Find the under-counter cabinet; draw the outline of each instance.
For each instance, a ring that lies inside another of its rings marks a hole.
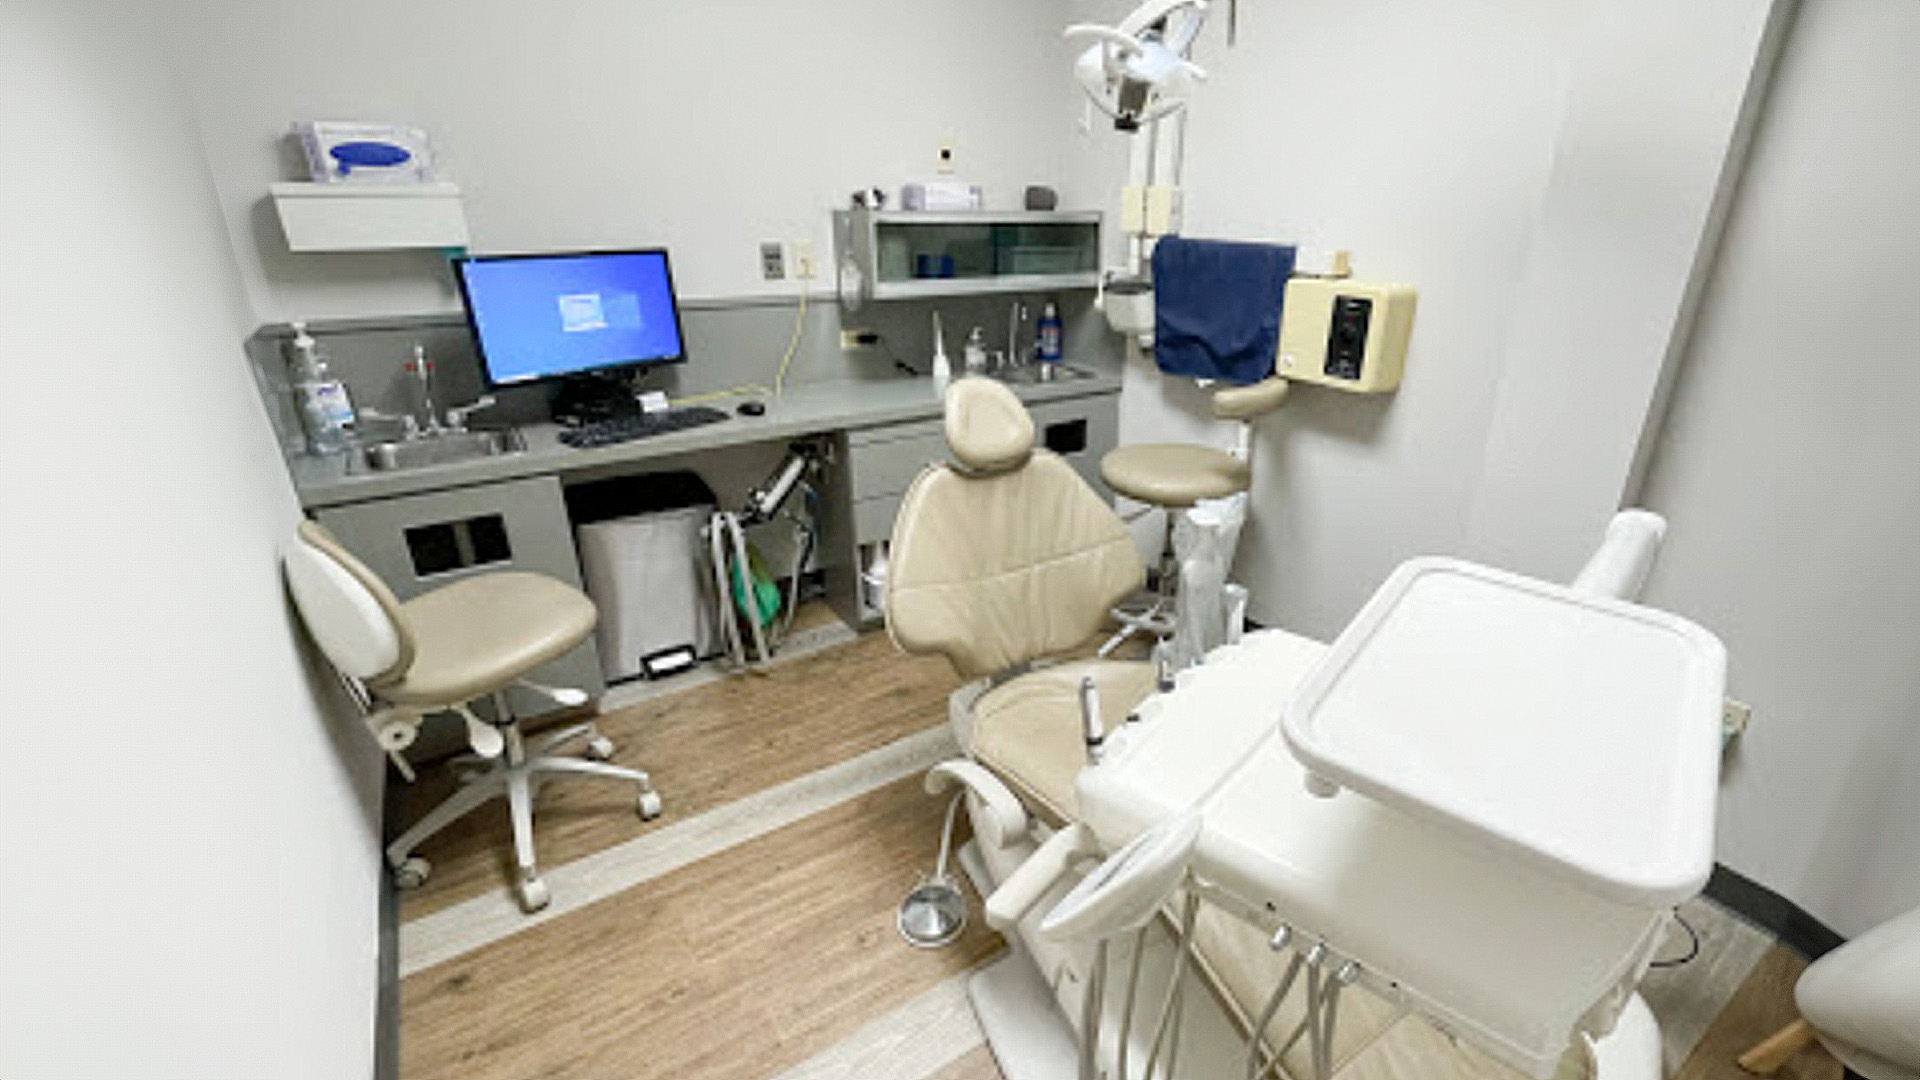
[[[560,480],[552,475],[527,478],[369,501],[315,510],[312,515],[387,584],[402,601],[473,575],[504,570],[539,572],[579,588],[581,577]],[[592,638],[579,647],[533,672],[534,679],[553,685],[578,688],[597,699],[606,689]],[[421,733],[428,754],[452,747],[457,726],[438,720]],[[525,716],[553,709],[549,699],[515,691],[510,703]]]

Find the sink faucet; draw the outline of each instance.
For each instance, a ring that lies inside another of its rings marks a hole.
[[[418,382],[420,398],[420,410],[418,415],[403,416],[405,439],[412,439],[462,433],[467,430],[467,422],[472,414],[494,406],[498,402],[492,395],[484,395],[467,405],[447,408],[443,417],[436,408],[433,386],[434,364],[428,359],[424,345],[415,344],[413,360],[404,367]]]
[[[428,359],[424,345],[415,344],[413,361],[406,365],[406,370],[414,375],[420,388],[421,411],[417,429],[428,435],[439,434],[442,430],[442,422],[437,414],[433,398],[432,379],[433,365]]]
[[[1019,343],[1020,332],[1029,315],[1028,306],[1023,302],[1015,299],[1010,308],[1006,359],[1009,367],[1024,367],[1030,359],[1029,354],[1035,346],[1031,343],[1024,347]]]

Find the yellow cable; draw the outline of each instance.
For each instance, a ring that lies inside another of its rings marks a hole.
[[[795,355],[802,336],[808,305],[809,294],[807,287],[803,284],[792,336],[790,343],[777,374],[773,393],[776,398],[783,396],[785,379],[790,365]]]
[[[790,366],[796,354],[803,332],[809,299],[808,292],[803,289],[790,342],[777,373],[774,387],[770,389],[758,384],[749,384],[723,390],[674,399],[675,405],[694,405],[747,394],[769,394],[776,398],[783,396],[785,380]]]

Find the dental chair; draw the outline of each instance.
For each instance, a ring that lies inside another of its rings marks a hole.
[[[1055,570],[1111,548],[1121,564],[1118,519],[1094,511],[1071,484],[1041,485],[1046,458],[1029,450],[1032,425],[1003,388],[957,384],[948,399],[947,433],[956,463],[923,475],[896,521],[887,617],[896,642],[906,651],[942,653],[974,681],[949,702],[965,758],[936,766],[926,780],[932,795],[962,791],[975,839],[961,850],[960,862],[986,897],[986,921],[1009,938],[1008,956],[976,974],[968,987],[977,1017],[1008,1080],[1060,1077],[1331,1076],[1340,1066],[1335,1019],[1343,988],[1362,989],[1489,1054],[1486,1075],[1651,1080],[1661,1074],[1657,1023],[1634,989],[1664,940],[1672,907],[1699,889],[1709,868],[1724,655],[1712,637],[1682,620],[1622,603],[1643,583],[1665,525],[1656,516],[1623,512],[1610,527],[1606,543],[1571,586],[1554,586],[1451,560],[1415,560],[1385,585],[1369,610],[1414,596],[1411,617],[1470,663],[1533,664],[1469,644],[1539,619],[1513,638],[1554,648],[1556,668],[1591,692],[1607,686],[1648,696],[1621,703],[1593,692],[1539,710],[1523,688],[1494,695],[1504,731],[1576,773],[1593,756],[1541,748],[1579,744],[1589,733],[1631,731],[1604,757],[1608,814],[1619,816],[1618,833],[1575,827],[1574,844],[1473,824],[1474,786],[1500,773],[1455,763],[1444,775],[1468,797],[1401,805],[1375,773],[1307,768],[1278,719],[1296,693],[1320,683],[1342,650],[1279,630],[1262,630],[1156,688],[1145,666],[1094,660],[1040,667],[1037,660],[1097,626],[1097,612],[1135,573],[1052,576]],[[1582,642],[1626,642],[1624,675],[1592,685]],[[1541,809],[1541,821],[1588,814],[1551,801],[1490,797],[1504,821],[1513,809]],[[1427,697],[1397,697],[1390,677],[1375,704],[1413,701],[1403,732],[1419,732]],[[1506,616],[1483,621],[1445,598],[1478,597]],[[1456,723],[1476,715],[1471,700],[1439,711]],[[1480,693],[1476,678],[1453,678],[1449,688],[1470,698]],[[1561,724],[1574,742],[1532,738]],[[1426,656],[1420,649],[1384,654],[1393,663]],[[1508,773],[1523,788],[1536,773],[1529,766]],[[1670,786],[1670,800],[1632,794]]]
[[[1255,420],[1282,406],[1291,387],[1286,379],[1273,376],[1247,386],[1223,386],[1212,393],[1212,412],[1216,419],[1238,423],[1235,445],[1231,451],[1195,444],[1134,444],[1117,447],[1104,456],[1100,465],[1102,478],[1116,493],[1164,512],[1164,533],[1158,564],[1155,596],[1143,613],[1114,611],[1123,627],[1103,645],[1100,655],[1107,656],[1137,632],[1163,638],[1171,631],[1178,574],[1173,531],[1178,513],[1202,500],[1223,498],[1249,490],[1251,480],[1252,441]]]
[[[512,686],[531,690],[566,708],[588,704],[585,692],[545,686],[527,679],[528,672],[578,646],[594,632],[598,611],[584,593],[552,578],[524,572],[492,572],[469,577],[401,603],[384,583],[319,524],[305,520],[283,552],[283,566],[293,600],[316,644],[369,710],[366,723],[409,780],[413,774],[403,755],[427,715],[448,711],[464,719],[473,753],[463,763],[484,767],[463,773],[461,788],[388,845],[385,853],[400,888],[419,887],[431,872],[427,860],[411,854],[417,846],[464,815],[498,796],[508,801],[517,870],[514,892],[528,914],[545,907],[551,897],[536,868],[532,819],[534,797],[540,785],[560,776],[588,776],[636,785],[640,817],[651,820],[662,812],[662,803],[645,772],[607,764],[614,746],[587,722],[542,737],[530,751],[503,693]],[[585,739],[588,759],[552,755],[561,745]],[[493,699],[496,718],[484,721],[470,706],[484,696]]]
[[[943,655],[969,684],[957,692],[950,708],[956,736],[976,767],[950,770],[952,778],[978,791],[975,825],[1016,846],[1025,833],[1027,810],[1056,825],[1073,819],[1073,779],[1084,757],[1079,698],[1082,680],[1095,681],[1108,727],[1120,721],[1154,686],[1154,671],[1148,663],[1094,659],[1048,665],[1047,660],[1086,643],[1098,633],[1110,608],[1141,585],[1145,572],[1129,532],[1113,510],[1060,457],[1034,446],[1035,426],[1016,396],[997,380],[964,377],[946,393],[945,432],[953,462],[924,471],[905,495],[892,538],[885,604],[888,630],[903,652]],[[1017,861],[1017,854],[995,844],[996,862]],[[982,776],[981,765],[1000,781]]]

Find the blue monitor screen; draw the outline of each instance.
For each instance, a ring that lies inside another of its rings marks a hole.
[[[455,263],[482,364],[491,386],[507,385],[631,365],[684,360],[680,323],[665,250],[631,252],[474,258]]]

